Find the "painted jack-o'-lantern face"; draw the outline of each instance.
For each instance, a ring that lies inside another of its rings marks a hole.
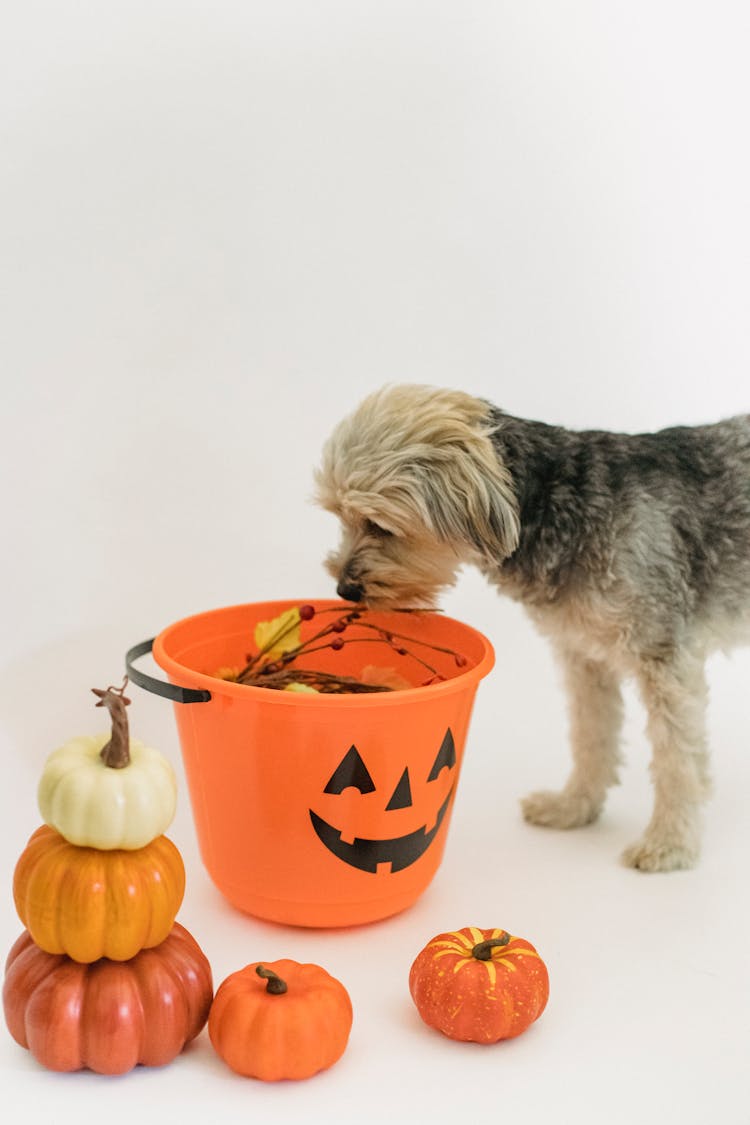
[[[341,830],[334,827],[310,808],[309,813],[316,834],[329,851],[345,863],[364,872],[376,873],[381,865],[390,865],[390,872],[397,872],[411,865],[425,853],[437,834],[448,809],[455,788],[452,781],[449,790],[437,812],[432,827],[428,830],[427,823],[410,832],[385,839],[377,839],[356,837],[350,841],[344,840]],[[436,782],[444,769],[453,770],[456,764],[456,753],[452,732],[448,728],[426,779],[411,779],[408,766],[404,770],[385,807],[386,813],[412,807],[412,784]],[[358,749],[352,745],[328,781],[323,793],[338,795],[349,789],[357,791],[361,794],[372,794],[377,792],[375,783]]]

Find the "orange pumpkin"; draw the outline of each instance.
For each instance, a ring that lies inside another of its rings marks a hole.
[[[519,1035],[540,1016],[546,1005],[549,993],[549,982],[547,968],[532,944],[501,929],[484,929],[466,927],[458,931],[438,935],[419,953],[411,968],[409,982],[411,995],[424,1022],[453,1039],[483,1043],[492,1043]]]
[[[31,837],[16,866],[13,886],[14,900],[19,917],[40,949],[53,954],[65,953],[77,962],[89,963],[105,957],[118,961],[128,960],[144,948],[156,946],[168,936],[184,896],[185,872],[180,852],[167,837],[161,836],[139,850],[104,850],[73,845],[52,828],[43,825]]]
[[[205,1026],[212,997],[212,979],[209,963],[193,937],[177,923],[168,938],[155,949],[144,950],[127,963],[101,960],[89,965],[40,950],[26,931],[17,939],[8,956],[3,991],[4,1014],[11,1036],[45,1067],[57,1071],[73,1071],[87,1068],[102,1074],[123,1074],[138,1064],[158,1067],[171,1061]]]
[[[351,1001],[344,986],[319,966],[282,959],[265,964],[253,963],[229,976],[218,988],[209,1017],[209,1035],[216,1052],[238,1074],[268,1081],[307,1078],[335,1063],[343,1053],[347,1044],[353,1017]]]

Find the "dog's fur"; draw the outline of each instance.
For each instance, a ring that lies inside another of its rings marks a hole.
[[[466,393],[420,386],[394,386],[375,392],[337,427],[326,444],[316,477],[318,502],[342,519],[343,541],[326,562],[342,597],[376,606],[434,606],[440,590],[454,583],[461,563],[474,563],[497,588],[523,603],[562,661],[569,698],[573,770],[562,792],[533,794],[522,803],[528,822],[565,829],[591,823],[602,810],[607,788],[617,781],[619,727],[622,719],[621,678],[635,676],[645,704],[652,747],[653,815],[642,839],[624,854],[625,863],[643,870],[660,871],[693,866],[700,848],[699,809],[709,790],[705,725],[706,687],[704,664],[710,650],[750,640],[750,414],[707,426],[671,428],[654,434],[628,435],[597,431],[578,432],[514,417]]]

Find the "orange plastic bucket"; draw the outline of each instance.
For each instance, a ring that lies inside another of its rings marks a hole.
[[[302,602],[276,601],[223,608],[192,616],[167,627],[153,640],[134,646],[125,658],[131,679],[142,687],[173,699],[194,821],[203,862],[215,886],[238,909],[274,922],[317,927],[347,926],[381,919],[410,906],[434,878],[443,854],[476,688],[495,663],[491,645],[478,631],[449,617],[429,614],[405,630],[402,617],[368,612],[369,621],[460,652],[467,660],[460,669],[452,656],[429,651],[429,661],[446,679],[433,685],[384,693],[355,695],[297,694],[219,680],[212,673],[224,666],[242,666],[257,625]],[[366,665],[390,666],[412,683],[420,683],[425,673],[414,661],[373,640],[346,646],[338,652],[323,650],[300,660],[300,666],[359,676]],[[133,661],[150,650],[170,681],[166,685],[133,667]],[[302,623],[302,639],[321,626],[315,620]],[[343,603],[315,601],[318,610]]]

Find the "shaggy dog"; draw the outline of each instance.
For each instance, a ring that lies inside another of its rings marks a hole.
[[[325,560],[342,598],[376,607],[434,605],[439,591],[454,582],[461,563],[475,564],[492,584],[523,604],[562,662],[569,701],[573,769],[563,791],[534,793],[522,803],[526,820],[539,825],[570,829],[596,820],[609,787],[617,781],[619,731],[622,719],[621,678],[634,675],[646,706],[652,751],[653,815],[642,839],[623,854],[625,863],[645,871],[662,871],[693,866],[700,849],[700,805],[709,792],[705,719],[707,691],[704,667],[708,652],[750,639],[750,414],[705,426],[671,428],[654,434],[628,435],[597,431],[578,432],[514,417],[466,393],[421,386],[393,386],[374,393],[337,427],[325,446],[316,479],[318,503],[341,518],[343,533],[340,547]]]

